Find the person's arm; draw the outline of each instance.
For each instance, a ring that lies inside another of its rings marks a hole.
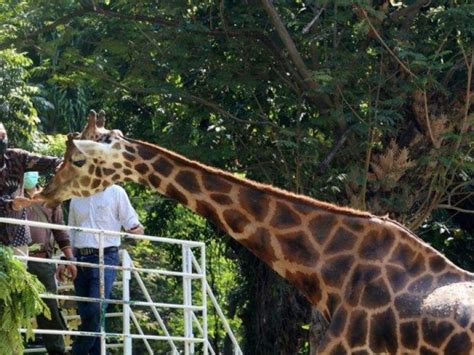
[[[144,234],[144,229],[140,223],[136,212],[131,204],[127,194],[123,188],[119,188],[121,189],[117,189],[118,193],[117,197],[118,201],[119,219],[122,225],[126,232],[133,234]]]
[[[72,249],[69,235],[67,231],[63,230],[56,229],[52,229],[53,236],[55,241],[66,258],[70,259],[74,258],[73,257]],[[59,207],[54,208],[52,212],[52,223],[60,225],[64,225],[64,218],[61,206],[57,206]]]
[[[44,156],[24,151],[25,157],[24,165],[25,171],[36,171],[46,173],[54,173],[60,165],[62,163],[62,159],[57,157],[49,156]]]
[[[53,230],[53,235],[61,250],[64,255],[64,259],[72,261],[75,261],[74,253],[72,248],[69,234],[65,231],[57,230]],[[69,272],[70,279],[74,280],[77,275],[77,269],[75,265],[71,264],[65,265],[61,264],[57,266],[56,275],[57,279],[61,282],[65,282],[65,271]],[[53,216],[53,223],[58,224],[64,224],[64,218],[61,206],[58,206],[55,210]],[[71,210],[74,210],[71,207],[67,224],[71,225],[75,225],[74,214]],[[71,230],[71,235],[75,232]]]
[[[68,222],[68,226],[77,226],[77,222],[76,218],[75,207],[74,199],[72,200],[71,201],[69,207]],[[70,230],[69,233],[70,241],[73,248],[75,243],[74,243],[76,235],[76,234],[75,230]]]
[[[12,211],[13,210],[12,206],[13,198],[12,200],[11,196],[5,195],[4,196],[0,196],[0,215],[5,216],[7,215],[7,213]]]

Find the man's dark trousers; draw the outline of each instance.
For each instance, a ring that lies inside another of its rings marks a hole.
[[[100,294],[99,290],[100,286],[100,273],[98,268],[83,267],[79,266],[76,279],[74,280],[75,292],[77,296],[84,297],[99,298]],[[80,331],[96,332],[100,332],[100,322],[105,320],[105,309],[98,302],[78,302],[78,309],[81,321]],[[77,336],[73,344],[72,351],[72,355],[100,355],[100,338],[96,337],[82,336]],[[113,284],[116,277],[116,271],[113,269],[105,269],[104,274],[104,295],[106,299],[110,298]],[[104,261],[105,265],[111,265],[115,266],[119,265],[119,256],[117,251],[104,253]],[[76,255],[77,261],[98,264],[99,260],[98,255]]]
[[[36,276],[45,287],[48,293],[57,294],[57,286],[54,275],[55,275],[56,268],[55,264],[35,262],[30,261],[28,264],[28,271],[32,274]],[[38,329],[68,330],[63,317],[59,309],[57,300],[53,299],[44,299],[44,301],[50,309],[51,315],[51,321],[42,315],[37,316]],[[65,354],[65,345],[63,336],[61,335],[43,334],[42,336],[45,346],[48,351],[48,354],[53,355]]]

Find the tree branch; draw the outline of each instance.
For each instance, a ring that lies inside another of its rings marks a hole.
[[[311,89],[316,89],[319,85],[313,80],[311,71],[307,68],[304,62],[291,37],[274,7],[271,0],[262,0],[263,7],[264,7],[268,15],[270,20],[275,28],[281,39],[285,47],[288,51],[288,53],[294,64],[307,85]]]
[[[431,2],[431,0],[418,0],[409,6],[394,12],[390,15],[391,19],[396,20],[397,20],[403,17],[409,16],[417,12],[423,7]]]
[[[34,39],[40,35],[49,32],[53,30],[60,25],[67,24],[77,17],[80,17],[88,13],[93,12],[93,9],[86,9],[83,8],[76,10],[69,14],[56,20],[53,22],[37,30],[30,33],[26,34],[22,37],[9,40],[4,42],[0,44],[0,51],[7,48],[19,41],[25,42]]]

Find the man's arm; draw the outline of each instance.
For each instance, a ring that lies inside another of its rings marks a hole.
[[[128,233],[135,234],[144,234],[144,229],[139,222],[138,217],[136,212],[131,204],[127,194],[124,189],[120,187],[117,191],[118,191],[117,199],[119,214],[119,219],[123,227]]]
[[[144,228],[139,224],[133,227],[128,230],[126,230],[127,233],[140,235],[144,234]]]

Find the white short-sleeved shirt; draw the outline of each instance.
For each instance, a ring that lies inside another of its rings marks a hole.
[[[138,217],[124,189],[117,185],[112,185],[105,190],[88,197],[71,199],[69,212],[68,225],[72,226],[112,231],[120,231],[122,228],[128,230],[135,226],[139,225]],[[99,234],[75,231],[71,231],[71,243],[74,248],[99,248]],[[120,236],[105,235],[103,247],[120,246]]]

